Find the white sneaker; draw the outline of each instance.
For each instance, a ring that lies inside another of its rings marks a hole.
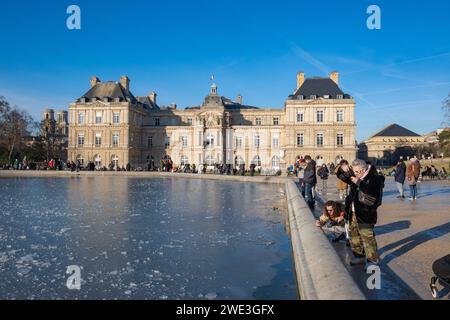
[[[414,198],[412,197],[407,198],[410,200],[414,200]]]

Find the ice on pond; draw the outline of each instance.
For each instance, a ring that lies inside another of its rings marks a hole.
[[[277,274],[289,268],[292,262],[289,239],[282,229],[269,226],[267,221],[281,221],[278,214],[270,210],[283,195],[277,186],[261,184],[243,184],[224,181],[173,179],[148,179],[106,176],[93,178],[65,179],[26,179],[2,181],[0,203],[7,204],[0,221],[0,240],[5,251],[0,253],[0,266],[4,281],[0,281],[0,298],[49,299],[112,299],[116,298],[159,299],[193,299],[242,298],[253,299],[257,288],[265,287],[271,298],[296,298],[295,287],[289,291],[281,284],[273,290],[272,284],[283,278],[295,283],[293,269],[282,276]],[[81,266],[82,291],[67,290],[65,282],[70,275],[65,272],[69,265]],[[15,191],[20,187],[29,197],[25,203]],[[231,288],[243,287],[243,293],[236,294]],[[284,263],[288,265],[279,270],[273,267]],[[225,288],[218,293],[214,288]],[[254,205],[256,197],[260,203]],[[266,235],[258,240],[258,235]]]

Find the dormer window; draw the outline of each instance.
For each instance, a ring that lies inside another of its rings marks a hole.
[[[343,99],[343,95],[342,94],[338,94],[336,97],[336,99]]]
[[[104,97],[103,100],[104,102],[108,102],[109,100],[109,98],[108,97]]]
[[[303,100],[304,98],[304,96],[302,95],[298,95],[297,98],[299,100]]]
[[[314,100],[318,97],[316,95],[312,95],[311,94],[310,99]]]
[[[79,100],[83,103],[87,102],[86,101],[86,98],[84,97],[83,97]]]
[[[328,99],[331,97],[328,95],[324,95],[323,97],[324,99]]]
[[[118,97],[117,97],[113,100],[116,102],[120,102],[120,98]]]

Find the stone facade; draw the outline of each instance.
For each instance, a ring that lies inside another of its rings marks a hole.
[[[358,156],[375,164],[382,165],[390,165],[395,163],[401,156],[405,159],[410,156],[414,155],[415,148],[422,146],[426,143],[425,137],[409,130],[397,124],[391,124],[382,129],[368,139],[359,144]]]
[[[152,92],[147,97],[136,97],[130,92],[128,76],[121,77],[120,82],[102,82],[96,77],[91,78],[91,89],[69,107],[69,160],[78,159],[84,163],[92,161],[99,166],[107,166],[113,161],[115,165],[147,168],[147,162],[153,159],[158,167],[161,159],[170,157],[176,167],[185,163],[211,165],[224,163],[234,165],[245,163],[247,168],[252,163],[263,168],[283,169],[295,162],[296,157],[308,154],[322,162],[334,162],[344,158],[351,160],[356,156],[355,136],[354,99],[342,92],[338,86],[338,72],[333,72],[329,78],[305,78],[303,73],[297,74],[297,89],[286,100],[283,108],[275,109],[259,108],[243,104],[242,96],[238,96],[236,102],[219,95],[217,87],[214,83],[201,105],[178,110],[175,104],[164,108],[156,103],[156,93]]]

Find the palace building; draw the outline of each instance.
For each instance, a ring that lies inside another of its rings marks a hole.
[[[343,158],[352,160],[356,157],[355,132],[355,100],[340,89],[338,72],[331,73],[329,78],[306,78],[302,72],[297,74],[297,86],[293,93],[287,97],[283,108],[266,109],[245,104],[241,95],[234,101],[219,94],[218,87],[214,84],[200,105],[180,109],[174,104],[164,107],[157,104],[157,93],[152,92],[146,96],[134,96],[130,89],[130,79],[123,75],[118,82],[102,82],[96,77],[91,77],[89,90],[69,106],[69,138],[68,159],[74,161],[79,160],[85,164],[91,160],[98,167],[107,166],[112,163],[116,166],[125,166],[129,163],[134,168],[146,168],[149,161],[153,159],[158,166],[161,159],[171,158],[175,166],[186,164],[230,164],[234,166],[244,163],[247,167],[252,163],[261,168],[283,169],[295,162],[297,156],[311,155],[319,163],[336,162]]]
[[[368,139],[358,145],[358,157],[377,165],[391,165],[396,163],[400,157],[407,159],[407,157],[415,155],[415,149],[426,144],[425,138],[414,132],[397,124],[393,123],[383,128]]]

